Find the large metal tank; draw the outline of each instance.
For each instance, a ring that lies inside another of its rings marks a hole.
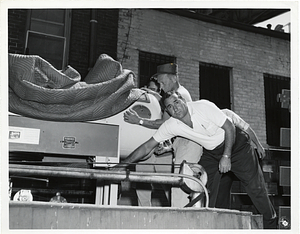
[[[132,124],[125,122],[123,118],[124,112],[130,108],[137,112],[140,117],[146,118],[151,120],[160,119],[162,116],[161,108],[158,99],[153,95],[149,93],[145,93],[135,102],[125,110],[111,117],[99,120],[93,121],[92,122],[102,123],[115,124],[120,126],[120,157],[122,158],[126,157],[135,149],[150,138],[154,134],[156,130],[147,128],[136,124]]]

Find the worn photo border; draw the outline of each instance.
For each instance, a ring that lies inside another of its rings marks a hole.
[[[140,0],[142,1],[86,0],[50,0],[46,1],[36,0],[0,0],[0,36],[1,40],[0,47],[0,67],[1,71],[0,86],[0,100],[1,126],[0,144],[1,186],[0,190],[1,210],[0,208],[1,221],[0,225],[1,229],[1,233],[41,233],[41,230],[9,230],[8,223],[8,170],[8,141],[7,139],[8,129],[8,39],[7,31],[8,25],[7,21],[8,15],[8,9],[15,8],[271,8],[291,8],[291,114],[292,122],[291,127],[292,139],[291,146],[292,184],[291,188],[292,220],[292,229],[281,231],[285,233],[299,233],[300,227],[299,208],[299,180],[300,176],[299,169],[299,159],[300,155],[299,148],[299,115],[299,52],[299,1],[222,1],[209,1],[205,0],[191,1],[180,0],[176,1],[148,1]],[[117,232],[132,233],[140,233],[142,230],[84,230],[85,233],[113,233]],[[199,233],[199,230],[154,230],[163,233]],[[69,233],[81,233],[82,230],[46,230],[42,232]],[[257,232],[254,230],[244,231],[240,230],[222,230],[222,233],[228,233]],[[206,233],[220,233],[216,230],[201,230]],[[153,230],[146,230],[142,233],[153,233]],[[262,233],[271,233],[275,231],[265,231]]]

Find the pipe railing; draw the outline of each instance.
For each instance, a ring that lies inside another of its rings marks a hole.
[[[118,182],[126,180],[134,182],[159,183],[168,184],[181,187],[182,183],[182,178],[190,179],[198,183],[204,190],[206,198],[206,202],[205,207],[208,208],[209,200],[208,192],[204,184],[200,180],[193,176],[183,174],[171,173],[150,173],[125,171],[120,171],[102,170],[96,169],[74,168],[47,166],[31,165],[27,165],[9,164],[9,172],[11,176],[25,175],[28,176],[36,175],[43,176],[64,177],[75,178],[91,179],[104,180],[109,180]]]

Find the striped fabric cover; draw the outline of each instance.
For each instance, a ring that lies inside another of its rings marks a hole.
[[[136,88],[134,81],[135,76],[133,72],[122,68],[121,64],[107,55],[101,55],[98,59],[94,67],[82,82],[80,74],[76,70],[69,66],[63,72],[56,69],[48,62],[38,56],[29,55],[9,54],[9,111],[24,116],[39,119],[55,121],[88,121],[102,119],[116,114],[125,109],[138,99],[145,92]]]

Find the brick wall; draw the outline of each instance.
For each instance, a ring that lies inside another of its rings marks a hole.
[[[72,17],[71,32],[70,41],[69,64],[73,67],[80,73],[83,79],[87,75],[89,66],[90,37],[90,31],[91,9],[72,9]],[[99,55],[104,53],[109,55],[114,58],[116,58],[117,44],[117,38],[118,10],[108,9],[103,10],[97,8],[96,15],[97,25],[96,29],[97,35],[96,34],[95,57],[96,60],[99,56]]]
[[[97,30],[97,54],[99,55],[103,53],[107,54],[116,60],[117,56],[117,51],[118,29],[118,22],[119,10],[117,9],[98,9],[97,12],[98,27]]]
[[[266,131],[263,76],[264,73],[290,77],[290,41],[260,34],[206,22],[195,20],[156,10],[138,9],[122,9],[119,15],[118,56],[118,60],[122,62],[123,67],[131,69],[138,75],[138,52],[139,50],[171,56],[175,56],[179,67],[179,75],[181,84],[185,86],[190,92],[194,100],[199,99],[199,62],[203,62],[216,64],[232,68],[232,90],[233,110],[248,122],[249,122],[264,145],[266,142]]]
[[[74,9],[72,11],[72,19],[71,28],[70,41],[69,58],[69,62],[68,64],[74,68],[81,74],[82,78],[84,78],[88,72],[89,52],[89,45],[90,23],[90,10]]]
[[[8,12],[8,52],[11,53],[15,53],[22,54],[24,53],[26,36],[26,26],[27,14],[27,10],[23,9],[9,9]]]

